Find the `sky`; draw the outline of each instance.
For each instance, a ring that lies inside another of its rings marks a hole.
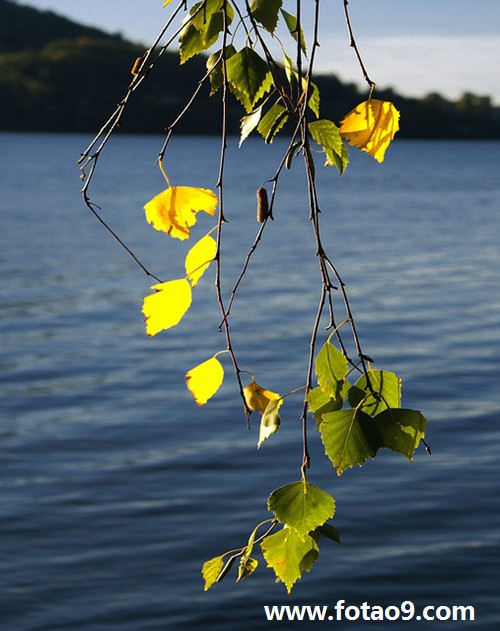
[[[437,92],[448,98],[455,99],[467,91],[492,97],[495,103],[500,105],[500,0],[350,0],[349,9],[356,40],[369,75],[381,88],[392,87],[403,95],[419,97],[432,92]],[[152,42],[177,3],[173,0],[168,8],[162,8],[163,0],[18,0],[18,4],[28,5],[40,9],[48,9],[82,23],[98,27],[113,33],[119,32],[128,39],[147,45]],[[342,0],[321,0],[322,26],[320,34],[321,45],[316,62],[316,71],[335,73],[341,80],[364,84],[353,50],[350,46],[344,19]],[[305,0],[304,5],[310,7],[305,18],[306,35],[311,23],[313,0]],[[283,7],[293,13],[296,0],[284,0]]]

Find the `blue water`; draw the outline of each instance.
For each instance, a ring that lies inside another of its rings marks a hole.
[[[255,525],[268,517],[265,500],[272,489],[300,478],[300,396],[286,399],[281,430],[257,451],[257,427],[247,432],[228,358],[221,357],[227,374],[222,390],[203,408],[198,408],[184,387],[184,372],[224,348],[211,271],[198,284],[191,309],[179,326],[150,340],[145,337],[140,303],[152,283],[82,206],[75,160],[90,138],[79,136],[3,134],[0,138],[1,260],[0,589],[0,629],[7,631],[126,631],[262,629],[278,624],[265,621],[263,604],[335,604],[338,600],[387,606],[411,599],[416,605],[474,605],[476,622],[379,623],[375,628],[498,629],[500,624],[500,466],[498,462],[500,385],[500,214],[499,143],[395,142],[382,166],[352,151],[352,163],[342,179],[332,170],[318,170],[324,243],[346,282],[364,348],[380,368],[396,371],[404,380],[404,405],[422,410],[429,420],[430,457],[420,447],[412,464],[397,454],[382,452],[377,459],[337,477],[313,432],[310,480],[337,498],[336,522],[344,545],[322,543],[320,559],[288,596],[262,560],[256,574],[239,584],[231,576],[205,594],[199,569],[206,559],[242,545]],[[285,392],[303,384],[309,336],[319,297],[318,273],[299,163],[292,173],[285,172],[277,201],[275,222],[269,225],[233,308],[233,340],[240,364],[273,391]],[[163,139],[151,137],[118,137],[101,160],[93,192],[104,216],[153,273],[165,280],[181,277],[186,246],[154,231],[144,220],[142,205],[164,187],[153,162]],[[284,147],[278,140],[269,149],[249,138],[239,152],[232,142],[228,152],[223,281],[227,295],[256,233],[254,190],[274,172]],[[214,188],[218,169],[218,140],[187,138],[172,143],[166,166],[173,182]],[[214,221],[200,215],[194,234],[202,237]],[[358,623],[337,621],[332,628],[350,629]],[[282,623],[285,628],[301,628],[303,623]]]

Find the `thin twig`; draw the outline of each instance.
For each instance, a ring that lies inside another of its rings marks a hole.
[[[219,201],[218,230],[217,228],[217,249],[215,257],[216,265],[216,290],[217,298],[222,317],[222,322],[226,337],[227,349],[231,357],[242,401],[247,426],[250,430],[250,417],[251,411],[247,404],[244,394],[243,385],[241,378],[240,371],[232,344],[229,322],[222,295],[221,278],[221,245],[222,227],[225,222],[224,211],[224,171],[227,146],[227,96],[228,88],[227,71],[225,53],[227,42],[227,0],[224,0],[222,7],[223,19],[223,36],[221,62],[223,82],[222,87],[222,134],[220,156],[219,174],[217,185]]]
[[[162,38],[175,19],[177,15],[185,3],[181,2],[174,11],[160,32],[152,46],[145,53],[137,74],[133,78],[124,97],[118,104],[115,110],[102,127],[86,149],[81,155],[79,160],[81,175],[84,185],[81,192],[84,203],[94,216],[146,274],[161,283],[162,282],[157,276],[150,272],[140,260],[102,217],[98,211],[99,206],[91,201],[89,194],[90,187],[99,158],[111,136],[119,125],[125,110],[133,94],[152,69],[158,62],[160,58],[177,36],[178,30],[170,39],[157,53],[156,57],[148,66],[148,62]]]
[[[350,19],[348,5],[350,0],[343,0],[344,12],[349,35],[350,41],[350,45],[354,50],[360,65],[361,70],[366,81],[370,87],[370,93],[369,97],[370,99],[376,84],[372,81],[368,74],[363,61],[354,37],[353,31]]]
[[[226,320],[230,314],[233,303],[239,286],[243,278],[246,273],[252,256],[258,246],[267,223],[268,219],[267,217],[261,225],[259,229],[255,239],[246,256],[244,264],[238,278],[233,287],[225,314]],[[223,324],[223,320],[219,325],[219,331]]]
[[[295,129],[291,136],[291,139],[288,147],[282,158],[274,176],[267,181],[272,182],[273,184],[269,206],[269,216],[260,227],[258,231],[255,239],[247,254],[241,271],[232,289],[225,317],[229,316],[237,291],[246,273],[251,259],[257,248],[269,219],[274,220],[274,204],[280,175],[286,163],[288,154],[292,149],[298,135],[300,126],[298,123]],[[219,325],[219,331],[222,325],[222,321]]]

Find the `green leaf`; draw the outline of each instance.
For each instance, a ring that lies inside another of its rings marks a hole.
[[[196,4],[190,10],[186,25],[179,36],[181,63],[185,63],[189,59],[199,53],[215,44],[220,34],[224,29],[224,18],[226,21],[226,26],[229,26],[234,17],[234,10],[230,4],[226,4],[227,10],[225,19],[223,12],[224,0],[204,0]]]
[[[325,537],[333,541],[339,545],[341,545],[340,536],[339,531],[335,528],[329,524],[326,523],[318,528],[316,532],[320,535]]]
[[[281,419],[278,412],[278,409],[282,402],[282,399],[271,399],[268,404],[261,418],[259,433],[258,448],[260,448],[261,444],[270,436],[275,433],[276,433],[281,423]]]
[[[224,15],[223,11],[224,5],[224,0],[204,0],[192,6],[189,14],[190,18],[190,22],[202,35],[206,43],[210,42],[214,43],[224,28]],[[226,3],[227,12],[226,15],[226,26],[229,26],[234,18],[234,10],[230,3]]]
[[[344,401],[343,396],[341,396],[336,399],[332,398],[329,394],[326,393],[319,387],[310,390],[306,397],[307,402],[310,410],[314,415],[317,421],[317,427],[322,420],[323,414],[341,409]],[[350,386],[346,380],[344,383],[344,391]]]
[[[267,64],[252,48],[246,46],[227,60],[227,78],[231,89],[235,95],[249,112],[250,112],[255,104],[271,87],[273,83],[272,76]]]
[[[207,60],[206,65],[208,71],[211,71],[210,76],[211,89],[210,96],[214,94],[222,87],[223,83],[222,58],[221,55],[222,49],[210,55],[210,56]],[[234,46],[231,44],[225,47],[224,54],[226,61],[237,52]]]
[[[294,69],[294,64],[292,59],[287,55],[285,51],[283,51],[284,59],[284,68],[289,84],[292,85],[294,77],[295,79],[298,73]]]
[[[298,21],[296,17],[282,9],[281,8],[281,12],[290,33],[297,43],[298,41]],[[301,27],[300,32],[300,46],[304,54],[307,56],[306,42],[303,30]]]
[[[377,451],[381,444],[381,437],[373,419],[363,412],[355,409],[347,409],[324,414],[319,427],[326,454],[336,468],[338,476],[342,474],[344,470],[355,465],[361,465],[367,460],[375,457]]]
[[[319,89],[316,84],[311,82],[309,86],[308,105],[309,107],[316,116],[318,118],[320,114],[320,94]],[[303,83],[307,84],[307,81],[304,77]],[[304,85],[305,90],[306,85]]]
[[[294,584],[302,575],[305,571],[309,572],[313,564],[317,559],[319,555],[319,549],[314,538],[307,534],[303,541],[294,530],[285,526],[282,530],[265,538],[261,543],[261,547],[263,555],[269,567],[273,569],[278,580],[284,583],[289,594]]]
[[[395,409],[389,408],[376,415],[374,421],[381,435],[381,447],[385,447],[398,452],[406,456],[411,462],[415,450],[418,446],[421,439],[425,436],[425,432],[427,425],[427,421],[420,411],[399,408]]]
[[[240,125],[240,137],[239,148],[244,141],[250,134],[258,125],[261,119],[262,114],[262,110],[263,104],[249,114],[241,118]]]
[[[368,378],[372,388],[376,395],[375,397],[369,388],[366,375],[362,375],[349,391],[349,402],[352,407],[356,407],[360,404],[360,409],[368,414],[374,416],[388,408],[399,408],[401,405],[401,388],[402,382],[393,372],[376,370],[368,370]]]
[[[224,28],[224,16],[223,12],[216,12],[211,16],[206,25],[206,28],[202,31],[207,48],[214,44],[217,40]],[[227,23],[230,23],[229,19]]]
[[[278,16],[283,0],[251,0],[250,5],[250,10],[253,17],[270,33],[274,33],[278,20]]]
[[[268,500],[268,509],[273,512],[278,520],[296,531],[301,539],[333,516],[335,512],[335,501],[333,497],[321,489],[307,482],[300,481],[279,488],[272,492]]]
[[[251,575],[255,571],[258,566],[258,560],[251,558],[246,558],[242,557],[238,570],[238,576],[235,582],[238,582]]]
[[[331,343],[327,341],[318,353],[315,364],[315,370],[320,388],[333,399],[338,400],[342,398],[342,393],[346,376],[348,372],[348,363],[346,357],[335,347]]]
[[[285,164],[287,169],[289,170],[291,169],[293,160],[295,156],[299,153],[301,146],[302,143],[299,141],[295,141],[289,148],[286,157],[286,162]]]
[[[278,103],[276,103],[265,114],[258,125],[257,130],[265,140],[266,144],[271,144],[275,136],[285,124],[288,119],[286,108]]]
[[[325,166],[337,165],[341,174],[347,164],[347,150],[340,135],[339,129],[332,121],[325,119],[320,120],[309,123],[309,130],[313,138],[323,149],[326,155]]]
[[[203,564],[202,571],[202,575],[205,581],[205,585],[204,590],[207,591],[217,580],[222,569],[224,565],[223,556],[218,556],[207,561]]]
[[[187,24],[182,31],[179,38],[180,62],[182,65],[191,58],[207,48],[203,36],[195,27],[190,24]]]
[[[333,159],[333,163],[337,168],[341,176],[343,174],[349,162],[348,151],[347,146],[342,142],[341,150],[340,154],[332,154],[331,158]],[[329,161],[330,158],[327,159],[324,166],[330,166],[331,164]]]

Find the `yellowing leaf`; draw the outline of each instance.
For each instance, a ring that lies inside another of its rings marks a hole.
[[[163,7],[165,7],[169,5],[171,1],[172,0],[165,0],[163,4]]]
[[[198,281],[215,257],[217,249],[217,243],[211,236],[207,235],[197,242],[189,251],[185,260],[185,269],[192,286],[195,287]]]
[[[269,402],[262,416],[259,431],[259,438],[257,447],[259,448],[263,442],[273,434],[277,432],[281,423],[281,419],[278,413],[278,409],[282,402],[282,400],[273,398]]]
[[[224,376],[224,371],[222,366],[215,356],[187,372],[185,377],[187,387],[194,397],[199,406],[204,405],[217,391],[221,386]]]
[[[351,146],[355,146],[371,155],[379,162],[383,161],[386,150],[399,128],[399,121],[400,113],[391,102],[374,99],[363,102],[345,116],[340,125],[340,134]]]
[[[275,399],[280,399],[280,395],[271,391],[264,389],[254,381],[250,384],[244,387],[243,391],[246,403],[251,410],[256,410],[264,414],[270,400]],[[281,405],[282,401],[280,401],[277,407]]]
[[[295,530],[286,526],[281,530],[263,539],[261,543],[262,552],[268,566],[274,570],[277,580],[284,583],[289,594],[294,584],[302,575],[305,571],[310,572],[312,566],[319,556],[319,548],[314,538],[308,534],[302,540]]]
[[[205,582],[204,590],[206,591],[216,582],[224,565],[223,556],[219,556],[209,560],[204,563],[202,569],[202,575]]]
[[[251,558],[242,557],[239,567],[238,572],[238,576],[235,582],[238,582],[249,576],[256,570],[258,566],[258,560]]]
[[[214,217],[217,204],[217,197],[210,189],[182,186],[175,186],[167,189],[155,197],[144,206],[147,221],[151,223],[156,230],[163,231],[173,237],[183,240],[189,238],[190,234],[189,228],[196,223],[196,212],[203,211]]]
[[[190,306],[192,298],[191,288],[187,279],[181,279],[158,284],[151,287],[155,290],[155,293],[144,298],[142,311],[145,316],[146,330],[146,334],[151,337],[160,331],[168,329],[178,324]]]

